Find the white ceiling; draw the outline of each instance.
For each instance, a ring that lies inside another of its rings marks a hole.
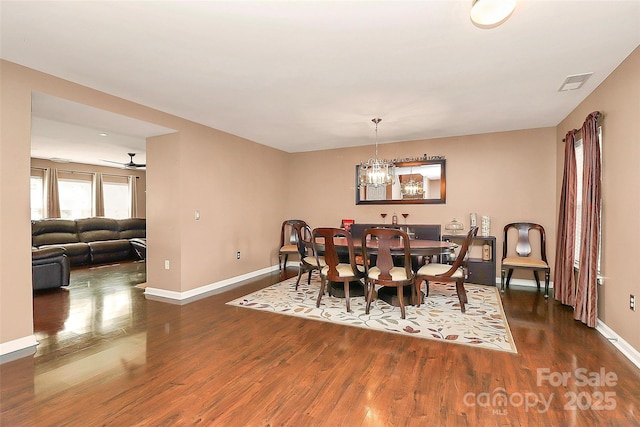
[[[472,0],[376,1],[57,1],[39,2],[3,0],[0,4],[1,34],[0,54],[1,58],[289,152],[296,152],[371,144],[374,140],[373,116],[384,118],[379,126],[379,143],[552,126],[557,125],[640,44],[640,1],[567,1],[519,0],[512,16],[500,27],[481,30],[468,20]],[[81,123],[62,111],[65,103],[49,100],[49,110],[44,106],[36,123],[45,134],[53,125],[46,118],[95,129],[86,114]],[[568,75],[594,73],[581,89],[565,92],[557,91]],[[123,164],[129,149],[139,153],[141,162],[144,150],[129,140],[116,147]],[[145,136],[134,126],[126,130],[112,129],[113,134]],[[105,143],[85,144],[85,151]]]
[[[70,161],[81,163],[115,167],[122,167],[131,160],[127,153],[135,153],[133,160],[136,164],[146,164],[146,138],[174,132],[174,130],[55,97],[40,93],[34,92],[32,96],[31,156],[36,158],[53,159],[57,161]]]

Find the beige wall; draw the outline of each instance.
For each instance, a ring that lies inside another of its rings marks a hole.
[[[635,227],[640,209],[640,169],[637,164],[640,157],[640,143],[637,138],[640,133],[640,48],[637,48],[606,80],[557,127],[557,181],[558,197],[562,179],[563,146],[562,139],[570,129],[580,128],[589,113],[599,110],[604,116],[602,150],[603,161],[602,172],[602,274],[605,278],[604,285],[598,287],[598,318],[640,352],[640,313],[629,310],[629,295],[633,294],[640,300],[640,284],[634,266],[636,249],[640,240],[640,233]]]
[[[144,218],[146,215],[146,174],[145,170],[128,170],[120,168],[105,167],[94,165],[75,163],[58,163],[43,159],[31,158],[31,166],[37,168],[57,168],[58,170],[79,172],[98,173],[120,176],[133,176],[137,177],[137,198],[138,212],[137,217]]]
[[[480,216],[486,215],[491,217],[491,234],[497,237],[497,256],[502,253],[502,229],[508,222],[523,221],[538,222],[545,227],[550,243],[555,241],[556,218],[555,209],[556,197],[555,128],[528,130],[386,144],[379,147],[379,158],[414,157],[422,154],[446,156],[447,203],[443,205],[355,205],[355,165],[375,154],[373,146],[293,154],[290,168],[293,179],[289,181],[290,216],[303,218],[313,226],[339,226],[342,218],[351,218],[360,223],[381,222],[380,213],[388,213],[387,223],[395,210],[402,221],[401,213],[409,213],[408,223],[439,224],[443,226],[455,217],[469,229],[469,213],[475,212]],[[548,246],[550,263],[554,260],[554,244]],[[514,277],[532,279],[532,275],[519,275]],[[497,273],[499,278],[499,262],[497,262]]]
[[[1,60],[0,201],[0,345],[33,335],[31,273],[29,194],[31,93],[35,91],[77,102],[177,130],[176,134],[147,141],[147,220],[150,244],[148,270],[149,286],[170,291],[182,292],[219,281],[276,265],[280,225],[287,214],[283,204],[286,179],[286,153],[109,95]],[[255,167],[259,177],[247,180],[240,172],[239,166]],[[194,209],[201,209],[202,220],[195,222]],[[172,269],[164,270],[164,259],[170,259]],[[234,259],[237,249],[243,254],[241,260]]]
[[[112,96],[3,61],[1,63],[0,200],[0,344],[33,334],[30,265],[29,187],[31,91],[42,92],[178,130],[173,134],[147,140],[147,169],[148,285],[169,291],[182,292],[274,265],[277,261],[277,244],[281,220],[294,217],[305,219],[313,226],[339,225],[342,218],[353,218],[358,222],[378,222],[380,212],[394,213],[393,205],[355,206],[355,164],[372,156],[373,146],[305,153],[288,154]],[[411,205],[396,211],[409,214],[409,223],[447,223],[455,216],[468,227],[468,216],[471,211],[492,217],[491,234],[498,237],[498,257],[501,251],[501,228],[508,222],[522,220],[542,223],[548,231],[550,263],[554,262],[558,189],[561,178],[560,141],[567,129],[579,126],[589,112],[597,109],[605,113],[604,156],[604,271],[608,281],[601,290],[601,319],[638,349],[637,314],[628,311],[628,293],[640,294],[625,256],[639,239],[631,225],[640,206],[637,189],[639,173],[635,163],[640,145],[636,143],[640,123],[638,78],[640,55],[637,51],[558,127],[387,144],[380,146],[380,157],[409,157],[427,154],[447,157],[447,203],[443,205]],[[201,221],[194,221],[194,210],[200,210]],[[164,260],[170,260],[171,270],[164,270]],[[240,262],[234,258],[237,250],[243,254]],[[249,168],[258,173],[247,176]]]

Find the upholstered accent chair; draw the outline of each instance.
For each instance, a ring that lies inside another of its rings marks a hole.
[[[503,248],[503,252],[501,266],[501,289],[504,293],[505,286],[508,288],[514,269],[520,269],[532,271],[538,288],[540,289],[539,271],[545,273],[545,292],[544,297],[548,298],[550,275],[550,267],[547,261],[546,254],[546,234],[543,226],[539,224],[527,222],[517,222],[505,225],[504,229]],[[538,249],[534,252],[532,248],[531,240],[532,234],[539,234],[539,242]],[[509,240],[510,232],[515,230],[518,238]]]

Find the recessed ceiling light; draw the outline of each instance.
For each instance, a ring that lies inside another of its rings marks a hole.
[[[571,75],[567,77],[559,89],[559,91],[568,91],[575,90],[581,88],[586,81],[593,73],[585,73],[583,74]]]
[[[101,132],[97,134],[102,137],[107,137],[108,135],[108,134],[104,132]]]

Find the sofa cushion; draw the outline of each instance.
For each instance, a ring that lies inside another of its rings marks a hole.
[[[80,241],[77,234],[76,223],[74,220],[58,219],[45,219],[41,220],[32,221],[32,246],[41,247],[39,246],[48,245],[70,243],[76,243]]]
[[[99,217],[76,220],[79,240],[82,242],[90,242],[112,240],[116,240],[120,239],[118,222],[115,219]]]
[[[64,253],[68,256],[70,264],[73,266],[85,264],[89,263],[90,259],[90,249],[88,244],[83,242],[79,242],[77,243],[72,243],[53,245],[44,245],[39,247],[40,249],[49,248],[60,248],[64,249]]]
[[[131,257],[132,247],[128,239],[120,239],[118,240],[101,241],[89,242],[88,244],[90,248],[91,256],[91,263],[103,263],[122,260]]]
[[[142,238],[146,238],[146,219],[142,218],[129,218],[125,219],[119,219],[115,221],[118,221],[120,238],[123,239]]]

